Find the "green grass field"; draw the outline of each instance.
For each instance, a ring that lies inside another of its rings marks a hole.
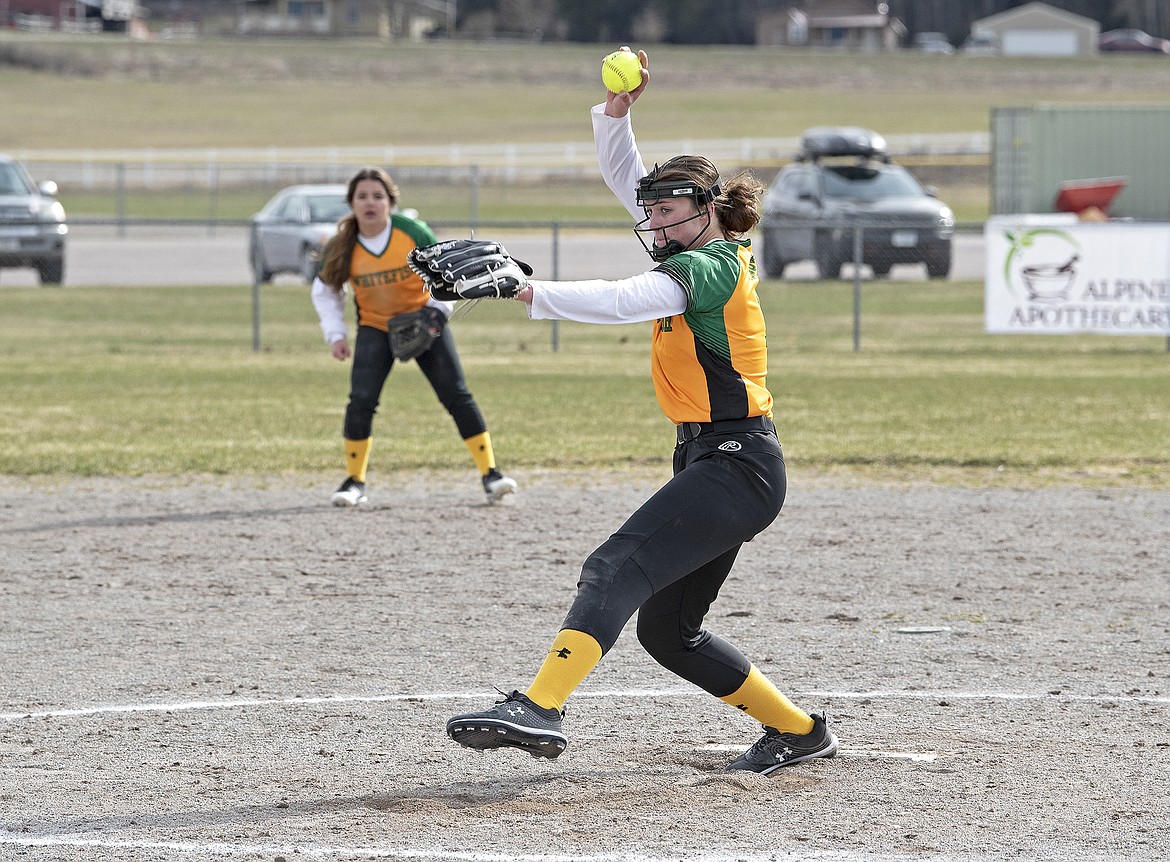
[[[849,284],[773,284],[761,289],[769,322],[770,382],[791,470],[863,478],[1021,484],[1064,482],[1170,486],[1170,358],[1163,339],[983,335],[981,284],[866,284],[860,353],[852,350],[852,296]],[[6,420],[0,430],[0,473],[16,475],[164,475],[191,473],[266,475],[337,470],[348,367],[329,358],[303,287],[266,286],[261,296],[262,351],[253,352],[249,288],[3,290],[1,394]],[[550,324],[530,322],[516,303],[484,303],[453,324],[470,383],[490,423],[501,461],[513,471],[551,467],[668,467],[673,430],[657,409],[649,379],[647,327],[561,324],[559,352],[551,351]],[[417,368],[407,364],[390,376],[376,428],[375,472],[464,466],[468,456]]]

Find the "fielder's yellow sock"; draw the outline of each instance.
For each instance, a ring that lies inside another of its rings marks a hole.
[[[592,636],[576,630],[562,629],[557,635],[541,667],[526,694],[533,702],[545,708],[562,709],[569,696],[599,662],[602,656],[601,646]]]
[[[782,732],[802,735],[811,732],[814,722],[809,715],[797,707],[764,676],[753,664],[746,680],[736,692],[720,699],[743,711],[762,724]]]
[[[489,433],[486,432],[464,439],[465,444],[470,452],[481,475],[485,476],[496,466],[493,449]]]
[[[367,438],[363,440],[356,440],[344,439],[344,446],[346,454],[348,475],[353,477],[361,482],[365,483],[372,438]]]

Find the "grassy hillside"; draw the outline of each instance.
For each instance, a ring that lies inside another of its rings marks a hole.
[[[139,44],[108,37],[57,37],[0,33],[0,99],[6,119],[0,127],[0,149],[372,145],[466,142],[579,141],[590,136],[584,110],[600,99],[599,60],[611,46],[460,43],[399,44],[370,41],[220,40]],[[644,138],[787,137],[815,124],[861,123],[888,134],[986,131],[992,106],[1049,102],[1165,102],[1170,91],[1170,64],[1159,56],[1052,59],[925,56],[911,53],[881,55],[751,48],[651,46],[652,92],[638,107],[639,134]]]

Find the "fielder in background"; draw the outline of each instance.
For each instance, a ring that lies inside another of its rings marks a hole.
[[[627,621],[637,612],[637,639],[661,665],[763,724],[763,736],[726,768],[766,774],[809,759],[833,757],[838,746],[822,715],[810,715],[788,699],[736,647],[703,627],[704,618],[729,573],[741,545],[768,527],[779,514],[786,492],[785,464],[772,417],[773,399],[767,387],[765,323],[757,296],[757,268],[746,234],[760,221],[761,183],[746,172],[721,181],[714,164],[702,156],[680,155],[647,172],[636,144],[628,112],[650,82],[646,54],[639,51],[643,80],[631,92],[610,93],[591,111],[599,163],[607,184],[638,222],[634,230],[657,266],[641,275],[614,281],[553,282],[529,280],[518,266],[500,267],[491,281],[527,304],[530,318],[618,324],[652,321],[651,371],[658,403],[677,428],[673,477],[585,560],[572,606],[530,686],[486,710],[450,718],[446,732],[461,745],[476,749],[516,747],[538,757],[556,758],[568,744],[562,725],[566,700],[614,644]]]
[[[452,335],[446,325],[453,304],[432,299],[406,261],[410,250],[437,242],[433,231],[422,221],[394,212],[400,192],[388,173],[377,167],[362,168],[348,183],[347,200],[352,212],[339,222],[337,231],[323,249],[320,273],[312,285],[311,297],[333,357],[341,362],[351,357],[343,306],[347,282],[351,286],[358,325],[352,356],[351,383],[343,430],[347,476],[332,497],[334,506],[355,506],[365,503],[367,469],[370,455],[372,424],[385,382],[396,360],[415,360],[450,416],[478,467],[489,504],[515,492],[517,484],[498,470],[486,423],[466,383]]]

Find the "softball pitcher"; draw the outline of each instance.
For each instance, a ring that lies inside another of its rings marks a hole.
[[[415,359],[448,413],[477,465],[488,502],[495,502],[516,491],[517,484],[498,470],[486,423],[465,381],[453,338],[446,325],[452,306],[429,297],[420,279],[407,264],[407,254],[417,247],[436,243],[432,230],[422,221],[392,212],[399,199],[399,190],[389,174],[378,168],[365,168],[354,175],[347,186],[347,201],[353,211],[339,222],[338,230],[324,248],[319,276],[314,281],[310,295],[333,357],[342,362],[351,356],[344,313],[345,284],[352,286],[358,326],[352,356],[351,385],[343,429],[347,476],[332,496],[334,506],[356,506],[366,502],[366,479],[372,440],[372,422],[386,380],[396,360]]]
[[[704,618],[731,569],[741,545],[769,526],[779,513],[786,494],[785,464],[773,421],[773,399],[766,385],[767,357],[765,323],[758,300],[756,264],[746,235],[760,220],[761,183],[745,172],[724,181],[707,158],[682,154],[647,172],[633,136],[629,111],[649,81],[646,55],[642,51],[643,84],[628,94],[611,93],[591,111],[599,163],[607,184],[638,222],[634,230],[657,266],[641,275],[615,281],[549,282],[530,279],[515,297],[528,304],[530,318],[603,323],[653,322],[651,370],[658,403],[677,428],[673,477],[584,561],[575,600],[530,686],[486,710],[450,718],[447,734],[474,750],[513,746],[538,757],[555,758],[568,746],[562,723],[565,701],[613,645],[627,621],[637,612],[637,635],[644,648],[664,667],[762,723],[765,733],[727,769],[765,773],[810,759],[833,757],[838,743],[822,716],[808,714],[789,700],[733,645],[703,627]]]

